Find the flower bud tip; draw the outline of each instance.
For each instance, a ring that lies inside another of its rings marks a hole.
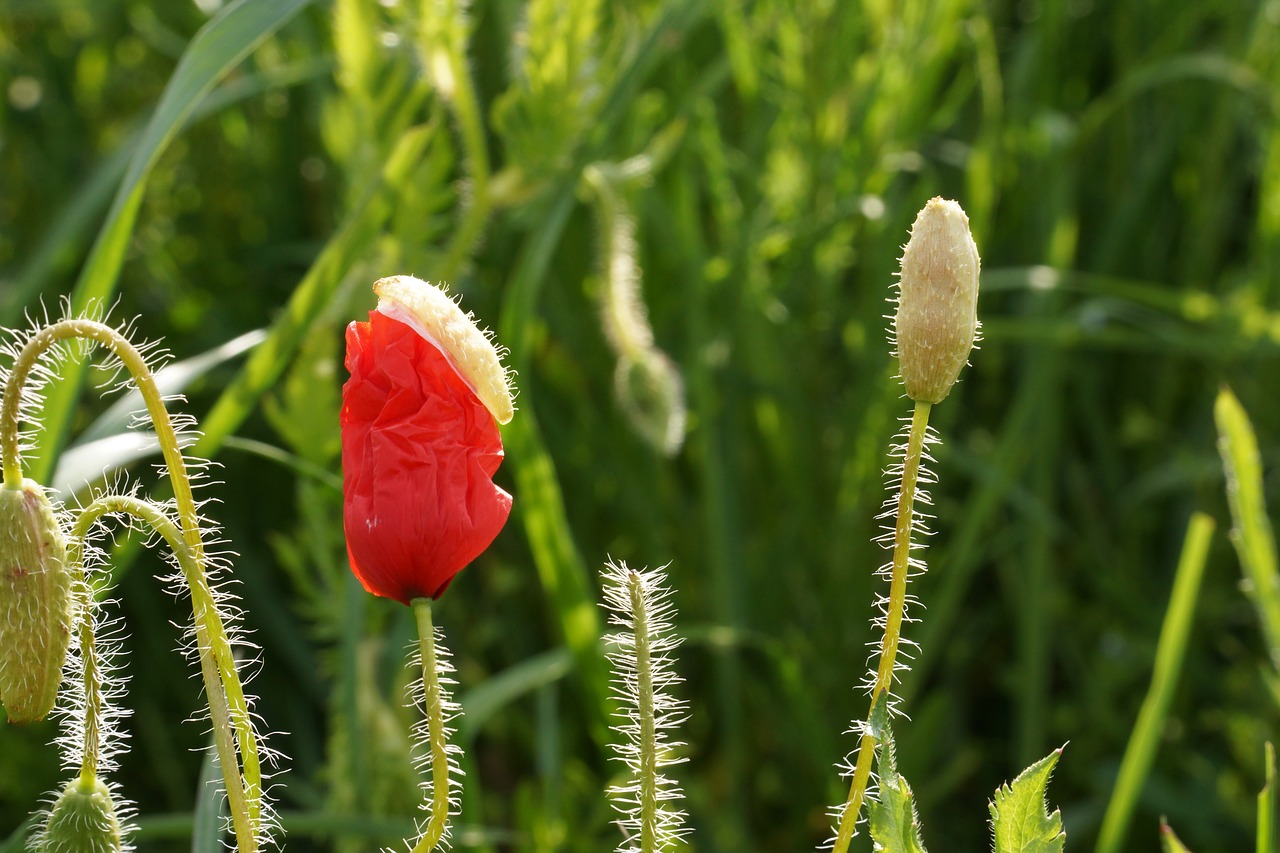
[[[968,218],[958,203],[935,196],[918,214],[902,256],[897,309],[893,326],[903,383],[908,397],[919,402],[937,403],[946,397],[964,367],[979,331],[976,311],[980,268],[978,251],[970,231]]]

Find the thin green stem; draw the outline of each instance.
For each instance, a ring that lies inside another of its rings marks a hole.
[[[219,675],[228,671],[236,678],[233,653],[203,569],[186,543],[179,528],[170,517],[154,504],[132,496],[108,495],[96,499],[77,516],[71,538],[71,564],[83,567],[85,537],[94,524],[105,515],[120,514],[132,516],[161,535],[173,551],[191,591],[196,639],[218,757],[223,768],[229,807],[240,851],[258,850],[258,820],[260,816],[261,790],[260,776],[250,778],[247,768],[244,777],[228,768],[238,768],[237,739],[243,726],[248,727],[248,713],[238,707],[228,691],[224,691]],[[96,720],[92,736],[95,767],[100,734]],[[89,750],[89,726],[86,719],[86,754]],[[92,707],[100,715],[100,701]],[[238,693],[239,702],[244,703],[243,694]]]
[[[913,528],[914,505],[931,403],[916,401],[903,460],[903,471],[896,509],[889,598],[885,616],[884,634],[881,642],[878,668],[871,692],[871,708],[882,695],[891,690],[906,606],[906,590],[910,565],[911,536]],[[844,853],[848,850],[865,797],[877,740],[868,728],[861,737],[849,795],[843,808],[837,836],[832,849],[834,853]]]
[[[57,343],[76,338],[91,340],[112,350],[130,374],[142,396],[168,470],[178,516],[172,539],[162,531],[178,556],[191,593],[195,628],[206,692],[215,726],[234,733],[238,751],[218,745],[240,851],[247,853],[258,850],[262,803],[261,769],[258,746],[229,640],[207,578],[207,559],[202,538],[198,508],[192,492],[191,481],[174,426],[151,371],[140,351],[122,334],[107,324],[87,319],[65,319],[39,329],[25,344],[14,361],[0,404],[0,462],[6,487],[18,487],[23,478],[19,449],[21,393],[40,357]],[[152,505],[150,513],[135,505],[146,523],[160,519],[172,527],[174,522]],[[237,808],[233,789],[245,795]]]
[[[1199,512],[1193,515],[1188,525],[1169,603],[1158,639],[1150,684],[1133,727],[1099,833],[1094,853],[1115,853],[1122,849],[1133,812],[1165,731],[1165,724],[1181,670],[1185,664],[1185,652],[1192,626],[1215,523],[1211,516]]]
[[[447,738],[443,691],[439,676],[434,628],[432,618],[432,599],[418,598],[411,601],[419,637],[419,641],[432,778],[432,803],[427,824],[421,837],[413,848],[412,853],[425,853],[435,849],[445,834],[449,812],[450,785]]]
[[[637,708],[639,719],[639,760],[640,850],[644,853],[657,853],[659,846],[659,828],[658,751],[649,622],[642,579],[639,573],[632,571],[627,579],[633,617],[636,664]]]

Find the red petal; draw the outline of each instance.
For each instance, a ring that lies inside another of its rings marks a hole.
[[[456,574],[490,545],[509,515],[512,498],[491,481],[504,456],[495,419],[441,350],[411,327],[374,310],[368,323],[353,322],[348,328],[346,365],[351,376],[343,388],[342,429],[344,488],[344,524],[352,570],[370,593],[407,603],[417,597],[438,598]]]

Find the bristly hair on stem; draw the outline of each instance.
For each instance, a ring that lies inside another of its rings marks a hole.
[[[141,395],[146,413],[136,424],[151,423],[174,496],[165,506],[128,495],[110,495],[99,498],[77,516],[74,537],[85,538],[97,519],[109,514],[129,515],[169,544],[177,582],[189,592],[194,616],[187,635],[187,648],[200,667],[217,754],[221,765],[238,849],[243,853],[254,853],[270,842],[276,821],[264,788],[264,763],[274,763],[275,755],[261,746],[252,697],[245,693],[236,649],[251,648],[238,628],[239,614],[229,593],[213,581],[229,564],[226,555],[209,550],[218,545],[216,528],[202,514],[192,488],[208,463],[186,456],[184,436],[190,435],[195,422],[188,416],[173,416],[154,376],[158,357],[154,346],[133,344],[128,325],[120,329],[94,317],[66,318],[41,324],[28,333],[16,333],[0,350],[10,363],[0,376],[0,464],[6,489],[23,483],[22,454],[30,448],[32,431],[39,423],[41,388],[56,380],[58,359],[83,355],[95,343],[108,353],[107,366],[115,372],[117,386],[133,383]]]
[[[463,773],[460,765],[461,747],[453,742],[454,728],[451,723],[462,711],[452,697],[448,688],[457,682],[449,676],[454,670],[442,630],[432,624],[432,599],[418,598],[411,602],[419,635],[417,647],[411,663],[422,676],[410,680],[409,699],[411,705],[420,709],[423,715],[413,727],[414,763],[422,778],[421,787],[424,794],[422,809],[426,816],[419,823],[417,840],[411,847],[412,853],[421,853],[450,846],[451,820],[459,811],[460,801],[454,792]]]
[[[684,722],[688,715],[687,702],[674,698],[668,690],[682,680],[672,671],[672,654],[682,641],[673,626],[675,611],[664,568],[637,571],[611,561],[604,568],[604,604],[610,612],[610,624],[622,630],[607,636],[608,656],[613,666],[613,691],[620,704],[616,729],[626,740],[614,745],[617,756],[628,768],[629,780],[608,789],[626,836],[617,848],[618,853],[656,853],[680,845],[689,830],[683,825],[684,813],[674,806],[684,797],[678,784],[663,773],[664,769],[685,760],[677,754],[684,744],[667,740],[666,733]]]

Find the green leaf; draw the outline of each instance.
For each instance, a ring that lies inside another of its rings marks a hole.
[[[1061,853],[1064,847],[1065,835],[1059,811],[1048,813],[1045,797],[1048,781],[1061,753],[1061,747],[1026,769],[1011,783],[996,789],[994,801],[989,804],[992,821],[995,853]]]
[[[1214,409],[1219,436],[1219,446],[1227,481],[1227,493],[1234,525],[1231,535],[1245,578],[1245,590],[1257,610],[1273,664],[1280,668],[1280,572],[1277,568],[1276,546],[1265,503],[1260,456],[1255,433],[1246,412],[1232,392],[1224,387],[1218,394]]]
[[[1184,845],[1162,817],[1160,829],[1161,848],[1164,853],[1191,853],[1191,851]]]
[[[1132,815],[1163,737],[1169,710],[1185,660],[1187,643],[1193,623],[1202,580],[1215,524],[1212,517],[1196,512],[1189,523],[1175,577],[1173,590],[1158,640],[1150,686],[1133,727],[1101,827],[1095,853],[1117,853],[1123,848]]]
[[[1257,798],[1256,847],[1256,853],[1276,853],[1275,816],[1276,799],[1275,788],[1275,776],[1276,766],[1274,745],[1268,741],[1265,745],[1264,761],[1265,765],[1265,783]]]
[[[877,769],[879,780],[876,799],[868,801],[868,821],[869,831],[876,848],[891,853],[926,853],[920,835],[920,826],[910,785],[897,773],[895,747],[887,709],[887,695],[882,693],[871,712],[869,723],[879,743],[877,751]]]
[[[237,0],[221,9],[193,38],[179,62],[145,130],[69,301],[71,314],[79,314],[94,306],[108,306],[112,301],[151,169],[169,144],[220,79],[312,0]],[[30,476],[42,482],[47,480],[68,425],[84,372],[82,364],[70,363],[63,368],[61,381],[51,385],[46,399],[43,424],[30,463]]]

